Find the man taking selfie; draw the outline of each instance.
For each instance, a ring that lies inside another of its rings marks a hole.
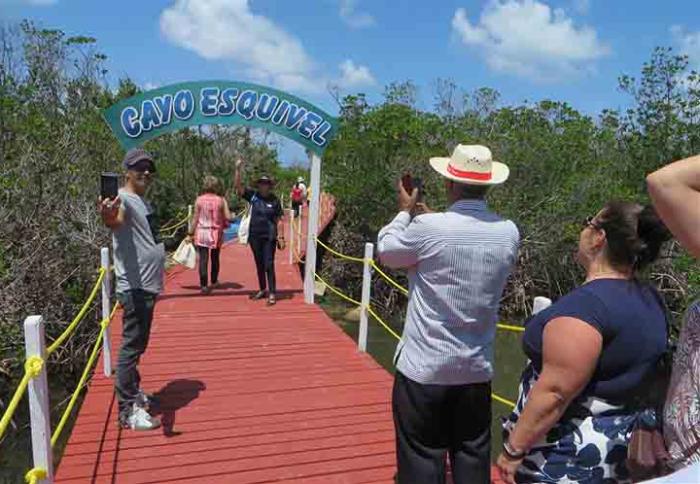
[[[519,244],[519,233],[514,223],[503,219],[488,209],[485,197],[491,187],[505,182],[509,174],[508,166],[492,160],[490,150],[483,146],[458,145],[451,158],[432,158],[429,163],[445,180],[449,207],[444,213],[425,213],[412,219],[419,194],[415,188],[409,193],[403,185],[411,180],[399,182],[399,214],[378,235],[378,251],[381,262],[389,267],[408,269],[409,299],[404,330],[395,358],[397,368],[392,399],[397,444],[398,484],[417,484],[445,482],[447,453],[449,455],[455,484],[486,484],[490,482],[491,381],[493,374],[493,344],[500,300],[508,277],[515,263]],[[431,212],[423,206],[421,212]]]
[[[132,149],[125,156],[123,164],[126,171],[125,186],[120,189],[116,198],[100,198],[100,214],[105,224],[112,232],[116,286],[116,296],[123,308],[122,341],[117,364],[115,385],[119,406],[119,421],[122,427],[137,430],[151,430],[159,427],[160,421],[147,413],[151,398],[140,390],[140,377],[137,367],[140,357],[145,351],[148,343],[157,295],[162,291],[165,257],[163,244],[158,240],[153,211],[149,203],[143,198],[156,170],[152,155],[141,149]]]

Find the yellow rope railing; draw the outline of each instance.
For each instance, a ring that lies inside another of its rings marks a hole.
[[[328,251],[337,257],[341,259],[347,260],[355,262],[364,263],[364,259],[357,257],[349,256],[336,251],[320,240],[320,239],[316,238],[316,242]]]
[[[407,296],[409,291],[385,273],[374,260],[370,260],[370,265],[386,280]],[[368,313],[388,332],[396,339],[400,340],[401,338],[376,312],[369,304],[366,307]],[[314,273],[315,277],[326,286],[329,290],[343,299],[356,305],[362,307],[362,303],[344,294],[339,290],[329,284],[316,273]],[[316,241],[334,255],[343,259],[364,263],[365,259],[345,255],[332,249],[322,242],[317,237]],[[492,392],[492,399],[498,402],[514,408],[516,403]],[[525,331],[523,327],[503,324],[497,324],[497,328],[510,331],[519,332]]]
[[[0,421],[0,439],[1,439],[9,425],[12,417],[14,414],[31,380],[39,375],[44,364],[44,360],[38,356],[32,356],[25,361],[24,370],[25,368],[24,374],[7,407]]]
[[[77,315],[62,334],[48,347],[46,351],[47,355],[50,355],[56,351],[70,335],[75,330],[77,326],[82,320],[92,304],[95,298],[105,276],[106,272],[104,268],[99,268],[99,276],[88,298]]]
[[[49,476],[45,469],[37,468],[33,468],[25,474],[25,481],[29,484],[37,484],[41,480],[45,479]]]
[[[104,334],[108,327],[113,316],[119,304],[115,304],[108,319],[103,319],[100,324],[101,328],[80,379],[62,416],[51,437],[51,445],[54,447],[64,428],[82,390],[85,385],[91,369],[94,364],[98,354]]]
[[[186,216],[181,220],[170,226],[162,227],[159,232],[166,232],[173,231],[181,227],[186,224],[189,220],[189,215]]]

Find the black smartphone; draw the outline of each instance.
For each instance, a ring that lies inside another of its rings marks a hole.
[[[413,181],[412,176],[409,174],[411,173],[407,173],[402,176],[401,180],[404,190],[410,195],[412,192],[414,187],[413,185]]]
[[[412,183],[414,188],[418,189],[417,200],[419,202],[421,202],[423,197],[423,185],[422,178],[417,177],[412,179]]]
[[[115,173],[107,172],[103,172],[101,175],[101,195],[102,199],[114,199],[118,196],[119,180],[119,175]]]

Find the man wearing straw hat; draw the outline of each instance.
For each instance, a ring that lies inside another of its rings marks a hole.
[[[493,374],[493,346],[500,300],[508,277],[516,261],[520,235],[514,223],[503,219],[489,210],[485,198],[489,189],[506,181],[510,172],[506,165],[492,160],[491,152],[487,147],[476,145],[458,145],[450,158],[432,158],[429,165],[445,179],[449,209],[440,213],[425,213],[414,218],[418,193],[415,189],[409,195],[399,181],[399,214],[378,235],[378,251],[381,262],[389,267],[407,269],[410,291],[404,331],[395,356],[397,370],[393,393],[393,407],[397,444],[398,484],[444,483],[448,453],[455,484],[485,484],[490,482],[491,381]]]

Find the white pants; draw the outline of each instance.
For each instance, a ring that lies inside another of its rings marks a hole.
[[[644,482],[650,484],[695,484],[700,483],[700,463],[696,463],[687,467],[686,467],[667,476]]]

